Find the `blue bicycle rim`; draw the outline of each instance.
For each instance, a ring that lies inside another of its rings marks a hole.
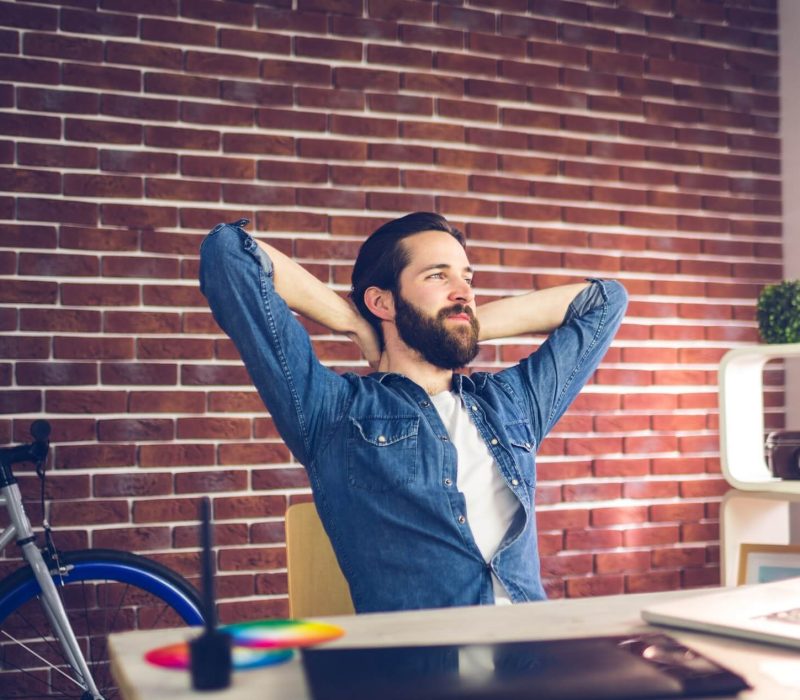
[[[183,592],[169,582],[149,572],[124,563],[105,561],[69,562],[69,569],[64,575],[51,575],[57,587],[74,582],[89,581],[112,581],[131,585],[154,594],[175,610],[188,625],[203,625],[203,618],[201,612],[191,600],[187,599]],[[31,577],[23,581],[0,600],[0,621],[12,613],[25,603],[41,593],[41,589],[35,578]]]

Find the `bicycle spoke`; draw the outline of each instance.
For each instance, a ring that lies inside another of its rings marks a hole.
[[[33,656],[43,662],[46,666],[62,675],[63,676],[79,687],[83,689],[83,686],[71,676],[47,660],[47,659],[36,652],[29,646],[22,641],[13,637],[13,636],[3,629],[2,634],[15,643],[27,651]],[[15,669],[32,676],[35,675],[18,666],[14,666]]]

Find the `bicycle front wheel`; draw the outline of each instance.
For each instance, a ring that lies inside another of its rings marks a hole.
[[[201,601],[196,589],[177,573],[154,561],[126,552],[98,549],[67,552],[59,555],[61,567],[50,566],[50,572],[96,683],[106,699],[118,697],[109,669],[106,639],[109,633],[140,629],[150,629],[203,624]],[[3,698],[82,698],[84,691],[55,639],[39,599],[41,591],[30,567],[23,567],[0,582],[0,686]]]

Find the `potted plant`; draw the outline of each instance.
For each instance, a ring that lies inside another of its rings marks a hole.
[[[757,302],[757,319],[762,340],[767,343],[800,343],[800,280],[782,282],[765,286],[760,293]]]

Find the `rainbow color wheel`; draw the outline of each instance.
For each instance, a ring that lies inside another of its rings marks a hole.
[[[238,670],[243,670],[263,667],[282,663],[292,658],[294,652],[290,649],[263,650],[234,646],[232,650],[233,669]],[[190,655],[188,643],[182,642],[158,648],[145,653],[145,660],[151,664],[167,669],[180,670],[188,670],[190,666]]]
[[[263,620],[229,625],[219,628],[232,636],[232,651],[233,669],[240,670],[258,668],[282,663],[293,657],[293,648],[307,647],[335,639],[345,634],[342,629],[334,625],[318,622],[299,620]],[[169,645],[152,650],[145,654],[145,660],[153,665],[168,669],[185,670],[190,668],[189,646],[188,641]]]
[[[228,625],[221,629],[232,636],[233,644],[252,649],[274,649],[293,648],[310,646],[335,639],[343,635],[343,630],[335,625],[319,622],[299,620],[264,620]]]

